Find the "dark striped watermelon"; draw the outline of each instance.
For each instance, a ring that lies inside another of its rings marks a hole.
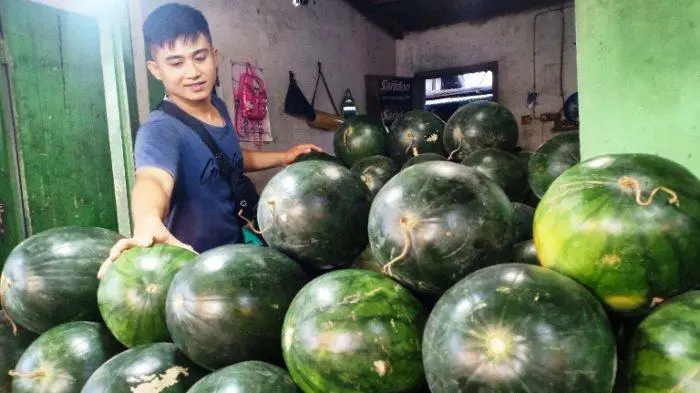
[[[483,393],[487,392],[532,393],[610,393],[613,386],[616,367],[616,352],[615,341],[603,307],[585,288],[559,273],[537,266],[514,263],[487,267],[465,278],[448,290],[438,302],[430,315],[424,332],[423,359],[428,382],[432,393]]]
[[[205,377],[196,383],[187,393],[299,393],[298,389],[286,370],[271,364],[258,361],[243,362],[224,368]]]
[[[185,393],[199,380],[206,375],[206,372],[194,364],[181,353],[173,343],[155,343],[132,348],[115,356],[101,366],[94,372],[85,385],[81,393]]]
[[[86,381],[100,366],[112,357],[123,350],[122,346],[115,340],[105,326],[100,323],[78,321],[59,325],[42,334],[37,340],[32,343],[22,355],[12,373],[13,377],[12,388],[12,393],[80,393]]]
[[[436,161],[447,161],[447,159],[444,155],[435,153],[423,153],[418,155],[411,158],[403,165],[402,170],[417,164],[425,162]]]
[[[334,135],[334,151],[336,155],[347,167],[351,167],[358,161],[363,158],[385,154],[387,145],[388,136],[387,131],[383,124],[376,118],[366,115],[358,115],[347,119]]]
[[[309,281],[298,264],[285,255],[271,248],[251,245],[229,245],[219,247],[205,252],[179,271],[173,280],[169,290],[166,307],[168,328],[174,343],[194,362],[207,369],[214,370],[236,363],[249,360],[266,360],[282,362],[282,355],[279,343],[284,316],[294,296]]]
[[[28,346],[37,338],[37,334],[20,327],[16,327],[17,331],[13,332],[13,326],[3,318],[2,310],[0,310],[0,393],[11,393],[12,376],[10,377],[9,372],[14,369],[17,362]]]
[[[580,150],[579,133],[576,131],[570,131],[555,136],[543,143],[537,150],[530,159],[528,165],[528,181],[531,188],[538,198],[542,198],[548,188],[555,179],[568,169],[580,162]]]
[[[523,201],[527,188],[527,171],[518,157],[508,152],[494,148],[486,148],[477,150],[468,155],[462,162],[463,165],[474,169],[484,174],[490,178],[502,188],[511,201]]]
[[[424,153],[430,153],[445,154],[443,139],[443,134],[445,126],[445,122],[432,112],[425,110],[413,110],[403,114],[394,121],[390,128],[389,135],[389,153],[396,162],[402,164],[411,158]]]
[[[257,216],[263,238],[272,247],[290,256],[295,260],[317,268],[326,268],[349,265],[367,247],[367,220],[371,199],[371,195],[361,180],[346,168],[322,161],[309,161],[290,165],[275,175],[267,184],[261,193]]]
[[[460,107],[447,121],[444,132],[444,143],[446,151],[455,162],[461,162],[468,155],[474,151],[486,148],[496,148],[511,152],[515,150],[519,137],[519,128],[515,116],[504,106],[498,103],[490,101],[476,101]]]
[[[117,339],[128,348],[140,345],[171,340],[166,325],[165,305],[168,289],[174,276],[179,270],[195,258],[196,254],[183,248],[164,244],[154,244],[151,248],[138,247],[128,250],[118,257],[114,263],[107,271],[101,281],[97,293],[99,308],[106,324]]]
[[[571,168],[554,181],[537,208],[534,221],[534,241],[542,265],[567,275],[588,287],[613,311],[631,314],[642,312],[656,298],[666,298],[693,288],[700,283],[700,243],[695,240],[700,238],[700,180],[679,164],[658,156],[642,154],[619,154],[593,158]]]
[[[462,165],[450,162],[429,162],[416,165],[402,171],[389,181],[375,198],[371,208],[368,229],[372,251],[386,273],[418,292],[437,296],[469,273],[490,264],[502,262],[512,250],[513,222],[510,203],[500,187],[486,176]]]
[[[387,181],[399,171],[399,167],[390,158],[383,156],[372,156],[358,161],[351,167],[351,172],[360,177],[369,190],[374,197]]]
[[[628,393],[635,393],[695,393],[700,392],[700,289],[671,298],[655,308],[641,323],[634,334],[631,345],[630,357],[627,369],[629,380]]]
[[[311,151],[311,152],[303,154],[297,157],[294,162],[301,162],[311,160],[318,160],[331,162],[339,164],[344,165],[340,159],[333,155],[323,152]]]
[[[372,393],[409,392],[422,386],[424,378],[421,356],[421,334],[426,315],[421,304],[408,290],[389,278],[367,270],[345,269],[325,274],[313,280],[298,293],[287,312],[283,329],[283,351],[286,364],[294,381],[306,393],[339,393],[362,392]]]
[[[539,259],[538,259],[533,239],[528,240],[519,242],[514,245],[514,254],[513,261],[535,265],[540,265]]]
[[[513,215],[514,225],[513,224],[514,232],[514,242],[519,242],[532,239],[533,235],[532,232],[534,215],[535,211],[531,206],[516,202],[511,203]]]
[[[83,320],[100,321],[100,316],[95,295],[99,282],[97,274],[101,265],[108,256],[111,248],[122,237],[117,233],[101,228],[66,227],[49,230],[33,235],[16,246],[6,261],[0,281],[0,294],[2,294],[2,306],[15,323],[31,331],[42,333],[65,322]]]

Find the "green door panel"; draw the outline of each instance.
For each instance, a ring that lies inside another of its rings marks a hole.
[[[23,237],[22,211],[18,177],[15,145],[12,137],[11,111],[9,88],[7,84],[8,78],[7,64],[0,64],[0,204],[2,204],[0,215],[0,259],[0,270],[13,247],[21,241]]]
[[[117,230],[117,221],[104,93],[98,23],[96,19],[23,0],[0,0],[0,4],[5,38],[10,58],[12,88],[25,201],[25,213],[29,235],[57,226],[97,226]]]

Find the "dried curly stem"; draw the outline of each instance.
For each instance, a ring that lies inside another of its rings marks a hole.
[[[47,373],[43,370],[39,370],[27,373],[20,373],[13,371],[15,370],[9,370],[8,375],[14,378],[37,378],[46,377]]]
[[[647,206],[651,204],[656,194],[661,191],[667,193],[669,196],[668,203],[678,206],[680,202],[677,193],[670,189],[664,186],[657,187],[651,192],[646,200],[643,200],[641,186],[638,180],[629,176],[625,176],[619,180],[620,186],[634,190],[636,203],[642,206]]]
[[[383,271],[389,275],[393,275],[391,270],[393,265],[398,262],[404,259],[408,254],[410,250],[411,244],[408,221],[405,217],[400,220],[403,237],[404,243],[404,247],[400,255],[399,255],[390,261],[383,267]]]

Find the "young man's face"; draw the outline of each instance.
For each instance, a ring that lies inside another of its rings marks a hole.
[[[172,47],[167,46],[152,49],[153,60],[148,62],[148,68],[153,75],[164,84],[166,92],[171,96],[191,102],[201,102],[209,99],[215,86],[218,61],[217,52],[205,36],[201,33],[196,41],[187,41],[183,38],[178,38]]]

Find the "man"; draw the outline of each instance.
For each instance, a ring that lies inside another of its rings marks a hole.
[[[236,201],[232,200],[230,180],[223,176],[211,151],[194,131],[176,118],[156,109],[141,126],[136,136],[135,151],[136,178],[131,197],[134,232],[132,238],[118,241],[100,272],[100,276],[119,254],[134,246],[148,247],[155,243],[165,243],[202,252],[225,244],[242,242],[241,228],[237,220]],[[247,172],[283,166],[291,163],[300,155],[320,148],[313,145],[301,145],[283,152],[265,152],[242,150],[224,103],[213,95],[217,75],[218,53],[213,45],[207,21],[199,11],[187,6],[171,3],[158,8],[149,15],[143,27],[145,41],[152,58],[147,64],[152,75],[163,83],[167,94],[167,100],[189,115],[202,122],[219,147],[231,161],[232,175],[236,178]]]

